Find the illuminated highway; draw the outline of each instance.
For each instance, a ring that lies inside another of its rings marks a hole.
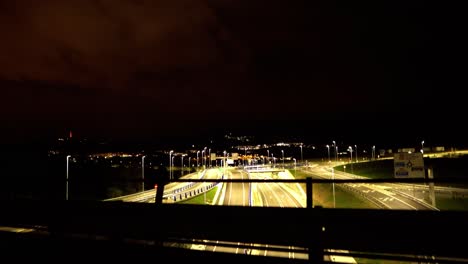
[[[340,185],[339,187],[347,188],[360,194],[378,206],[388,209],[432,210],[437,210],[436,208],[425,202],[420,199],[411,196],[397,191],[393,191],[395,184],[381,183],[344,183],[342,184],[335,184],[336,188]],[[368,179],[365,177],[358,176],[331,169],[330,165],[325,163],[323,164],[315,164],[303,169],[303,170],[314,178],[331,179]]]
[[[194,182],[196,183],[186,182],[173,182],[166,185],[164,189],[164,202],[173,202],[175,198],[176,200],[180,200],[179,197],[183,197],[185,200],[185,193],[188,196],[194,196],[196,192],[204,190],[206,186],[210,185],[212,183]],[[154,203],[156,190],[154,189],[144,191],[124,196],[108,199],[105,201],[112,201],[139,202],[147,202]],[[203,171],[192,173],[181,177],[181,179],[205,179],[209,180],[218,179],[222,176],[220,169],[209,169]]]
[[[221,192],[217,205],[234,206],[250,206],[289,207],[299,208],[305,207],[305,194],[298,183],[278,183],[267,182],[263,183],[225,183]],[[221,252],[237,254],[245,254],[272,257],[278,257],[292,259],[308,259],[307,249],[288,246],[257,244],[252,244],[246,245],[241,243],[214,241],[203,241],[205,242],[217,244],[216,245],[192,244],[191,248],[197,250],[205,250],[215,252]],[[226,175],[228,179],[260,179],[271,180],[271,173],[249,173],[243,170],[233,170],[229,169]],[[342,256],[334,256],[330,255],[325,257],[327,261],[337,261],[345,263],[356,263],[354,258]],[[277,175],[283,179],[292,179],[291,174],[283,172]],[[245,247],[250,246],[254,247],[252,250]],[[249,219],[244,223],[239,224],[248,224]],[[295,224],[293,222],[284,224]]]

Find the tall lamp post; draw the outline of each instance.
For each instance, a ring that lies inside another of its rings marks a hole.
[[[196,162],[198,168],[199,166],[199,152],[201,151],[197,151],[196,155],[197,154]]]
[[[223,160],[223,177],[225,176],[226,164],[226,151],[223,151],[223,157],[224,155]]]
[[[373,145],[372,148],[372,160],[376,159],[375,158],[375,145]]]
[[[358,152],[357,145],[355,145],[355,154],[356,162],[358,162]]]
[[[328,145],[326,145],[328,154],[328,162],[331,162],[330,157],[330,146]]]
[[[66,199],[68,202],[69,190],[69,160],[71,156],[72,155],[67,155],[66,158]]]
[[[208,151],[209,155],[208,153],[209,167],[213,166],[212,165],[211,154],[211,148],[209,148]]]
[[[174,165],[174,161],[175,155],[173,155],[172,158],[171,162],[172,166],[172,169],[173,169]],[[171,177],[171,179],[174,179],[174,171],[172,170]]]
[[[337,162],[337,149],[338,149],[336,145],[336,142],[334,141],[332,141],[333,144],[332,145],[334,149],[335,153],[335,162]]]
[[[293,158],[294,164],[294,176],[296,179],[296,160],[297,159]]]
[[[421,153],[424,154],[424,139],[421,143],[421,147],[422,145],[421,149]]]
[[[181,176],[185,175],[183,174],[184,172],[184,165],[183,160],[184,162],[184,156],[187,156],[187,154],[183,154],[182,156],[181,154]]]
[[[338,146],[335,146],[335,162],[337,162],[338,152]]]
[[[281,150],[282,154],[283,166],[283,170],[284,168],[284,150]]]
[[[206,152],[207,148],[206,146],[203,150],[204,162],[204,166],[206,169],[206,155],[207,157]]]
[[[170,176],[169,174],[169,179],[172,179],[172,160],[171,158],[173,151],[172,149],[169,153],[169,170]]]
[[[352,146],[349,146],[348,151],[349,149],[350,155],[350,161],[352,164],[352,153],[353,151]]]
[[[301,151],[301,162],[302,166],[304,166],[303,159],[303,146],[301,143],[300,147]]]
[[[144,166],[145,168],[144,161],[146,156],[142,156],[142,191],[144,191],[144,179],[145,181],[144,174]]]

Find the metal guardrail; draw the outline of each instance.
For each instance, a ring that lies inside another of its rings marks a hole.
[[[313,206],[312,193],[314,183],[339,183],[345,186],[352,183],[425,182],[465,182],[458,179],[326,179],[284,179],[180,179],[172,182],[194,182],[230,183],[251,182],[306,183],[307,208],[281,208],[225,206],[208,206],[165,204],[156,196],[156,204],[109,202],[81,202],[73,201],[53,203],[25,201],[16,201],[0,202],[1,217],[0,226],[45,227],[46,235],[36,241],[52,247],[55,240],[50,241],[50,237],[58,238],[61,243],[70,243],[71,236],[85,237],[86,242],[77,248],[76,254],[83,248],[92,246],[96,238],[107,240],[130,251],[135,250],[134,245],[130,246],[125,241],[138,241],[161,255],[169,254],[176,262],[182,258],[183,253],[172,254],[174,249],[166,248],[166,244],[180,244],[184,241],[224,241],[241,242],[245,244],[268,244],[292,246],[306,249],[309,257],[309,262],[316,263],[324,262],[324,256],[331,250],[346,250],[332,254],[377,259],[419,261],[422,255],[427,263],[462,263],[468,260],[468,253],[463,243],[458,243],[454,236],[464,239],[468,236],[468,212],[423,210],[327,209]],[[230,257],[205,253],[202,259],[211,258],[225,262]],[[0,242],[11,247],[9,238],[4,238],[0,231]],[[209,221],[213,217],[222,217],[222,221]],[[158,186],[158,192],[163,192],[164,186]],[[41,245],[32,242],[32,245],[42,249]],[[245,226],[246,219],[252,222]],[[264,260],[255,259],[259,264]],[[269,264],[275,262],[269,259]]]
[[[106,202],[50,202],[28,201],[0,202],[1,215],[0,226],[42,227],[44,231],[10,235],[0,232],[0,243],[6,255],[14,250],[40,252],[35,258],[54,256],[63,250],[72,257],[83,255],[83,251],[96,253],[96,258],[117,259],[122,252],[140,260],[153,260],[168,256],[173,262],[186,261],[212,263],[231,260],[244,261],[252,261],[258,263],[305,263],[304,261],[287,259],[279,260],[257,256],[247,256],[222,255],[211,252],[195,253],[179,248],[167,247],[193,241],[229,241],[248,245],[259,244],[282,245],[306,249],[309,264],[325,262],[324,256],[330,254],[330,250],[347,250],[336,252],[332,255],[343,255],[376,259],[421,261],[420,257],[427,257],[424,263],[462,263],[468,259],[468,254],[464,240],[468,235],[468,212],[444,212],[434,211],[351,209],[327,209],[318,207],[298,208],[270,208],[266,207],[218,206]],[[185,256],[191,256],[191,260],[186,259]],[[246,219],[251,220],[246,225]],[[219,217],[219,221],[212,218]]]

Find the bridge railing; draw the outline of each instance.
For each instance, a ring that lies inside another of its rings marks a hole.
[[[254,183],[302,183],[306,185],[307,206],[303,208],[186,205],[178,204],[164,204],[156,197],[156,204],[113,202],[53,201],[0,201],[0,226],[28,227],[39,230],[33,237],[26,234],[6,235],[0,231],[0,243],[7,251],[16,247],[43,251],[53,256],[52,248],[72,244],[76,249],[63,249],[71,254],[78,254],[84,249],[93,249],[99,256],[102,243],[97,246],[96,241],[104,241],[103,246],[110,252],[117,247],[137,256],[143,252],[149,257],[172,256],[176,262],[194,254],[179,246],[194,243],[213,243],[221,241],[246,245],[276,245],[304,250],[308,256],[308,261],[312,263],[324,262],[326,254],[343,255],[360,258],[440,263],[465,263],[468,259],[465,240],[468,236],[468,211],[347,209],[313,206],[313,184],[405,183],[440,182],[465,182],[459,179],[317,179],[307,178],[294,180],[286,179],[186,179],[180,179],[173,182]],[[232,260],[231,256],[206,252],[196,256],[207,263]],[[250,256],[257,262],[279,263],[284,260],[261,259],[257,256]],[[75,244],[79,237],[80,244]]]
[[[192,243],[228,242],[245,245],[282,245],[290,248],[305,249],[310,263],[320,263],[325,261],[324,257],[332,250],[334,255],[344,255],[363,258],[409,261],[421,261],[422,257],[426,263],[461,263],[468,259],[465,240],[468,236],[468,211],[433,211],[350,209],[330,209],[317,207],[295,208],[224,206],[214,206],[109,202],[48,202],[17,201],[8,203],[0,202],[1,215],[0,226],[10,226],[40,228],[42,232],[22,233],[12,236],[0,231],[0,242],[6,254],[13,249],[41,251],[37,258],[60,254],[57,250],[70,244],[77,248],[63,248],[72,256],[83,255],[82,251],[90,248],[100,257],[113,247],[115,257],[119,256],[119,250],[137,256],[147,255],[146,260],[170,255],[176,263],[192,253],[176,245]],[[190,261],[212,263],[231,260],[237,257],[206,252]],[[249,256],[257,263],[276,263],[270,259],[267,261],[259,256]],[[109,250],[100,252],[101,245]],[[175,247],[179,253],[172,255]],[[287,259],[277,260],[285,264]],[[107,256],[110,260],[114,256]]]

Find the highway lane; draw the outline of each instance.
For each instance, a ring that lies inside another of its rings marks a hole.
[[[291,193],[282,188],[282,184],[276,183],[264,182],[266,183],[253,183],[256,185],[255,188],[259,193],[261,200],[257,202],[256,206],[277,207],[288,207],[299,208],[303,207],[300,202],[295,199],[291,194]],[[265,250],[253,249],[250,253],[253,255],[257,255],[275,257],[279,257],[293,259],[308,259],[308,255],[305,253],[295,252],[296,247],[287,246],[279,247],[284,251],[270,250],[267,249],[272,245],[266,245],[254,244],[254,246],[265,247]],[[272,178],[270,177],[260,176],[259,174],[255,173],[255,178],[265,179]],[[288,224],[294,224],[293,222]]]
[[[226,190],[224,200],[222,204],[227,206],[231,205],[244,206],[250,206],[250,184],[242,182],[243,183],[226,183]],[[227,177],[229,179],[249,179],[249,175],[245,171],[237,170],[231,170]]]
[[[251,185],[248,183],[241,182],[243,183],[225,183],[223,187],[224,187],[224,195],[221,202],[221,205],[228,206],[250,206],[250,189]],[[223,245],[210,246],[212,245],[204,246],[198,246],[198,249],[211,251],[216,252],[221,252],[237,254],[242,254],[246,253],[240,242],[226,242],[214,241],[214,243]],[[249,175],[245,171],[235,170],[228,170],[226,177],[228,179],[249,179]],[[238,223],[241,224],[248,224],[246,223]],[[232,246],[225,246],[226,244]]]
[[[351,188],[358,192],[375,201],[381,206],[388,209],[398,209],[421,210],[435,209],[428,204],[421,200],[399,192],[393,191],[395,184],[377,183],[373,184],[367,183],[344,183],[342,184],[335,184],[336,188],[342,185],[341,187]],[[311,166],[303,170],[304,171],[313,177],[327,179],[335,178],[336,179],[366,179],[366,177],[359,176],[341,172],[336,170],[332,172],[328,164],[327,165],[315,164],[317,166]]]

